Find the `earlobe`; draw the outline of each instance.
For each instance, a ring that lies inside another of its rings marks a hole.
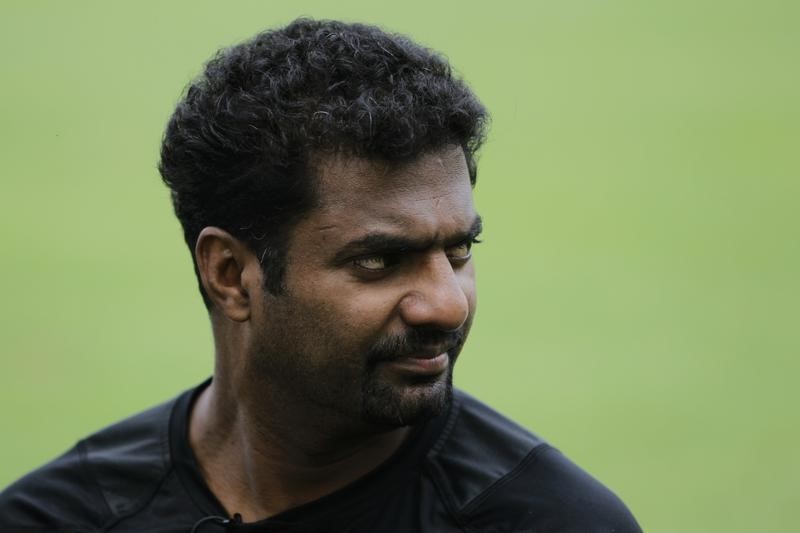
[[[242,275],[247,257],[251,252],[243,243],[222,229],[215,227],[206,227],[199,234],[195,249],[195,258],[203,287],[214,306],[225,316],[237,322],[244,322],[250,318],[250,301],[249,294]]]

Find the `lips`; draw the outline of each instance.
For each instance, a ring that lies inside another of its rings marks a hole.
[[[449,366],[450,359],[447,351],[439,353],[429,352],[409,355],[394,359],[388,362],[391,367],[401,372],[411,374],[432,376],[440,374],[446,370]]]
[[[422,359],[432,359],[439,356],[448,351],[449,350],[435,350],[433,351],[429,351],[421,353],[416,353],[401,357],[401,358]]]

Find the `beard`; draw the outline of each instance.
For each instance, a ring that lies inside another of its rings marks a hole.
[[[335,425],[383,431],[424,422],[447,409],[452,397],[453,367],[465,341],[471,325],[471,317],[456,331],[446,331],[423,327],[411,328],[397,335],[384,335],[371,342],[360,345],[341,335],[343,328],[331,328],[328,320],[301,314],[296,311],[284,313],[281,321],[273,321],[268,329],[261,331],[253,356],[246,360],[244,372],[250,382],[254,397],[260,398],[263,405],[288,413],[295,412],[309,424]],[[429,352],[432,347],[448,352],[449,366],[439,375],[397,375],[385,363],[415,354]]]
[[[446,410],[452,401],[453,373],[454,364],[464,344],[470,325],[469,321],[458,330],[448,332],[425,328],[414,328],[401,335],[384,337],[374,344],[367,353],[364,375],[362,380],[361,413],[364,421],[370,424],[392,428],[419,424],[436,416]],[[385,378],[380,372],[380,364],[422,352],[431,346],[445,346],[448,354],[448,368],[441,374],[434,376],[404,376],[401,382]]]
[[[448,408],[452,399],[452,385],[453,363],[452,358],[449,367],[441,376],[416,383],[402,386],[403,390],[398,390],[398,386],[369,376],[362,384],[362,416],[365,422],[373,426],[384,427],[388,429],[419,424],[436,416]]]

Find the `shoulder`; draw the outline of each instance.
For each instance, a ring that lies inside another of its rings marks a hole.
[[[499,532],[550,531],[584,533],[599,532],[633,533],[641,531],[631,513],[615,494],[542,439],[465,393],[456,390],[450,418],[440,438],[428,454],[428,461],[433,481],[451,513],[466,531]]]
[[[133,511],[148,500],[170,468],[168,430],[174,400],[143,412],[91,435],[61,456],[18,480],[0,493],[0,530],[61,531],[80,532],[95,531]]]

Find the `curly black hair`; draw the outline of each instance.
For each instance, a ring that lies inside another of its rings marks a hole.
[[[320,20],[298,19],[284,28],[261,33],[250,40],[218,52],[207,64],[204,72],[188,89],[169,120],[163,139],[159,169],[168,187],[188,245],[193,252],[200,231],[207,226],[219,226],[244,242],[262,259],[267,290],[276,294],[282,291],[287,233],[298,219],[314,205],[314,163],[330,153],[369,158],[391,165],[400,165],[426,153],[452,144],[462,146],[473,185],[476,178],[475,153],[482,143],[489,115],[464,82],[453,74],[446,59],[400,35],[389,34],[374,26]],[[211,304],[201,285],[200,290],[207,307]]]

